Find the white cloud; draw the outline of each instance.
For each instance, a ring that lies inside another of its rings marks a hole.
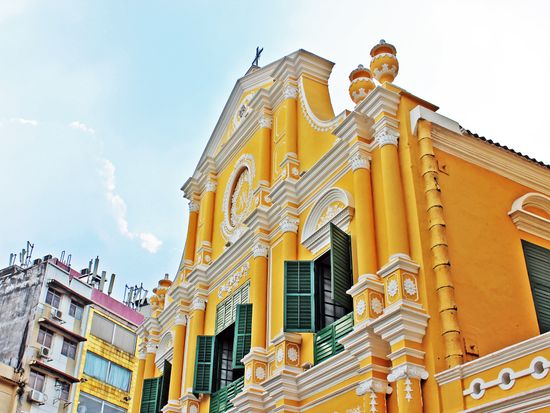
[[[18,118],[12,118],[11,121],[17,123],[25,125],[37,126],[38,124],[38,122],[37,121],[32,119]]]
[[[82,131],[82,132],[87,133],[93,135],[95,134],[95,130],[94,129],[79,121],[74,121],[68,125],[74,129]]]
[[[120,233],[130,239],[138,238],[141,242],[141,247],[151,253],[156,253],[160,248],[163,242],[157,238],[154,234],[145,232],[133,232],[129,230],[128,222],[126,217],[127,213],[127,206],[123,198],[115,192],[116,188],[115,173],[115,167],[111,161],[107,159],[101,159],[102,165],[101,174],[104,179],[104,183],[106,191],[105,194],[106,198],[111,205]]]

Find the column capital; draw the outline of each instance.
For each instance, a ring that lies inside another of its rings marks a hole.
[[[418,365],[411,363],[407,362],[391,369],[391,372],[388,376],[388,382],[395,382],[401,379],[411,378],[412,379],[420,379],[425,380],[429,377],[429,373],[425,369],[423,366]]]
[[[398,142],[399,133],[392,128],[384,127],[375,133],[375,142],[377,146],[382,147],[386,145],[392,145],[397,146]]]
[[[189,212],[191,213],[200,211],[199,210],[200,206],[198,202],[194,201],[189,201],[188,205],[189,207]]]
[[[254,258],[263,257],[267,258],[268,257],[269,247],[268,245],[261,243],[257,243],[253,248],[253,254]]]
[[[258,121],[260,128],[272,129],[272,122],[273,121],[272,116],[269,116],[265,114],[261,115]]]
[[[365,155],[360,152],[357,152],[350,156],[350,157],[348,161],[350,166],[353,171],[355,171],[359,169],[370,169],[370,157],[365,156]]]
[[[204,311],[206,307],[206,301],[203,297],[197,296],[195,296],[192,301],[192,305],[191,307],[192,311],[199,310],[200,310]]]
[[[297,233],[298,231],[299,219],[291,216],[286,215],[282,220],[281,219],[280,226],[281,230],[283,233],[290,232]]]
[[[286,85],[285,86],[283,92],[283,99],[296,99],[298,95],[298,90],[294,85],[288,84]]]
[[[209,178],[206,182],[205,184],[204,191],[207,192],[215,192],[217,187],[217,184],[213,179]]]
[[[360,383],[356,390],[356,395],[361,396],[367,393],[376,393],[391,394],[393,390],[391,386],[389,386],[387,381],[375,378],[371,378],[367,380]]]
[[[138,359],[141,360],[145,360],[146,358],[147,352],[145,351],[140,351],[138,354]]]
[[[188,321],[187,319],[187,315],[186,314],[182,312],[178,312],[175,317],[174,324],[177,325],[181,325],[186,326]]]
[[[149,342],[151,343],[147,343],[146,348],[146,352],[149,353],[156,353],[158,347],[157,343],[153,342]]]

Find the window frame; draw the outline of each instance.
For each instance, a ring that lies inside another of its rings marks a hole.
[[[86,360],[84,364],[84,368],[83,373],[101,382],[118,389],[127,392],[130,390],[132,381],[133,371],[119,364],[99,355],[96,353],[89,351],[86,354]],[[89,357],[94,357],[98,358],[107,362],[106,377],[104,378],[95,376],[86,371],[86,362]],[[118,386],[113,384],[109,381],[111,376],[112,365],[115,365],[120,368],[126,370],[129,374],[128,383],[126,388],[122,388]]]
[[[75,342],[64,337],[61,352],[62,355],[73,360],[77,358],[76,357],[78,347],[78,343]],[[72,351],[72,355],[71,357],[69,349],[75,349]]]
[[[46,328],[41,326],[38,333],[37,338],[37,343],[41,345],[43,347],[45,347],[51,350],[52,349],[54,333],[50,330]],[[46,345],[44,342],[46,338],[48,338],[49,336],[49,345]],[[41,333],[42,335],[42,341],[41,338]]]
[[[46,375],[43,374],[39,372],[31,370],[27,384],[30,388],[37,391],[41,393],[44,393],[45,382],[46,380]],[[35,387],[37,378],[41,378],[41,384],[40,388]],[[31,383],[32,380],[32,385]]]
[[[80,303],[79,302],[72,299],[71,300],[68,312],[70,316],[77,320],[82,320],[84,310],[84,306]]]
[[[57,291],[49,287],[48,288],[46,293],[45,302],[45,303],[51,307],[59,310],[61,305],[61,300],[62,294],[61,294]],[[54,304],[55,299],[57,299],[57,305]]]

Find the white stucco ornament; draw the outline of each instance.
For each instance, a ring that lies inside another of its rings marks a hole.
[[[362,299],[360,299],[357,303],[356,310],[358,315],[361,316],[365,313],[366,308],[366,304],[364,300]]]
[[[290,361],[295,362],[298,360],[298,354],[297,350],[293,347],[290,347],[287,351],[287,356]]]
[[[250,381],[252,377],[252,371],[251,367],[247,367],[245,375],[247,381]]]
[[[370,301],[370,305],[373,312],[378,315],[382,313],[383,311],[383,305],[381,301],[378,297],[372,297]]]
[[[417,291],[417,287],[416,284],[413,279],[409,278],[406,278],[404,281],[404,289],[407,294],[412,296],[416,295]]]
[[[192,404],[189,410],[190,413],[198,413],[198,409],[196,405],[193,404],[193,406]]]
[[[258,380],[262,380],[266,378],[265,370],[262,366],[258,366],[255,371],[255,375]]]
[[[284,353],[282,348],[279,348],[277,351],[276,358],[278,363],[282,363],[284,357]]]
[[[396,280],[394,279],[392,279],[388,284],[388,293],[390,297],[394,297],[397,294],[398,290],[398,284]]]

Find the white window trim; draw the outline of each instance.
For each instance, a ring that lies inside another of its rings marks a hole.
[[[544,239],[550,240],[550,220],[546,218],[524,209],[526,207],[536,207],[550,214],[550,197],[547,196],[540,193],[530,192],[520,197],[513,202],[511,209],[508,214],[516,227],[520,230],[537,236]]]

